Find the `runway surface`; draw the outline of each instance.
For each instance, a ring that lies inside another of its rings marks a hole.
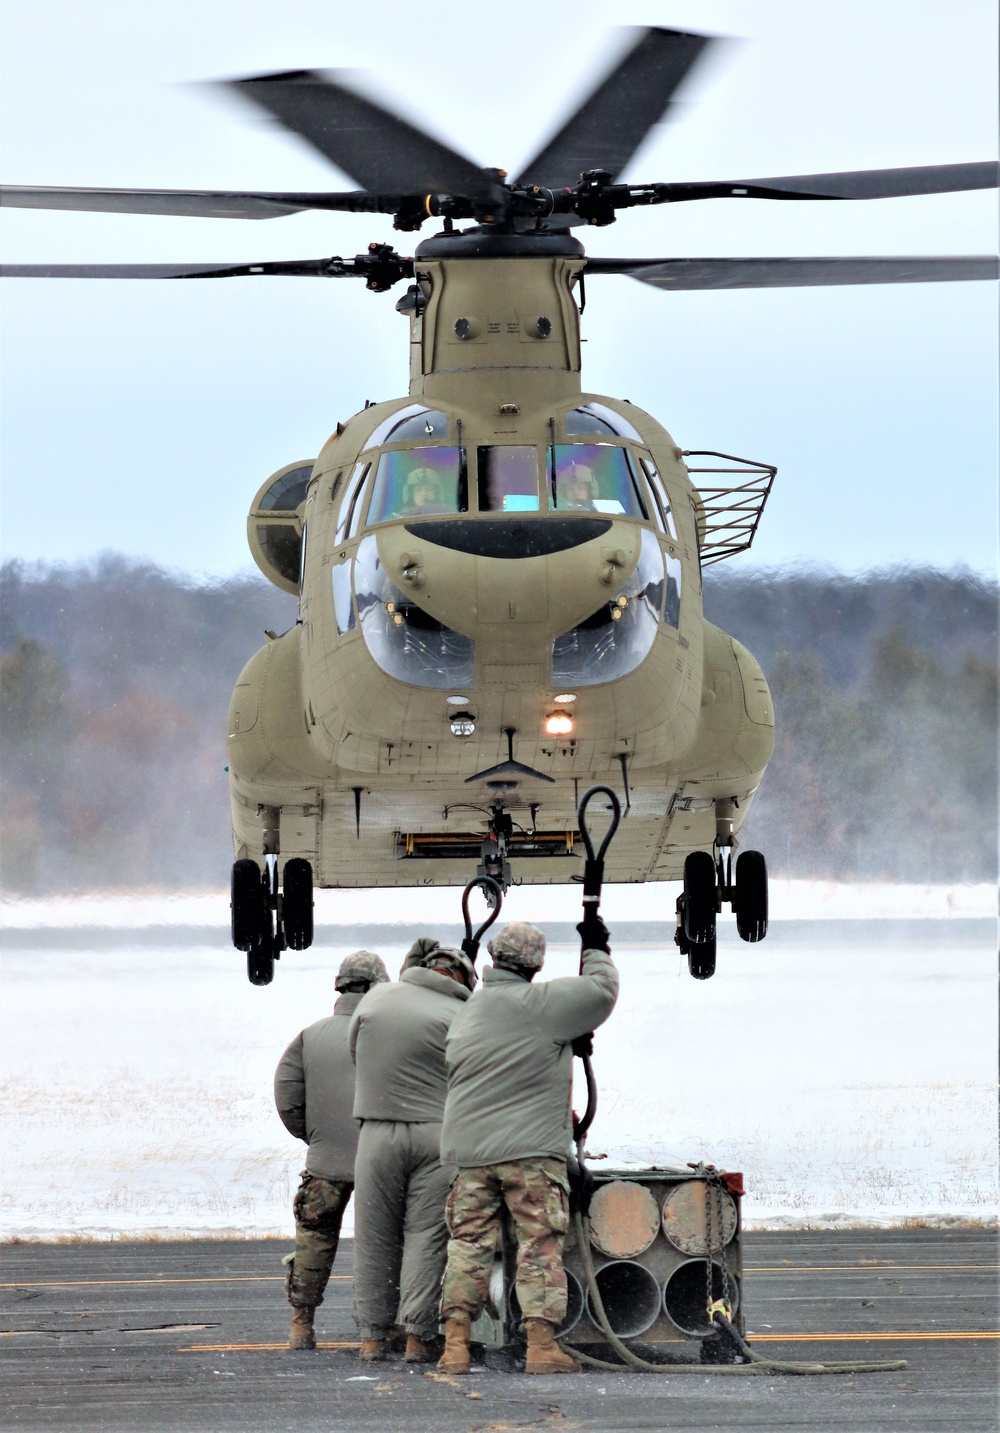
[[[67,1433],[277,1433],[359,1429],[453,1433],[496,1433],[704,1429],[941,1430],[992,1433],[998,1422],[998,1240],[991,1230],[958,1228],[744,1234],[744,1303],[751,1345],[764,1354],[783,1359],[907,1359],[906,1371],[826,1377],[607,1374],[593,1371],[573,1377],[532,1377],[488,1367],[466,1379],[445,1380],[394,1360],[371,1369],[358,1365],[350,1305],[351,1244],[345,1240],[317,1326],[320,1351],[292,1354],[282,1345],[289,1325],[280,1262],[290,1243],[277,1240],[5,1245],[2,1250],[2,1428]]]

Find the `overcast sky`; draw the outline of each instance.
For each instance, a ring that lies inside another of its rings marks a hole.
[[[354,187],[299,140],[263,125],[248,110],[184,82],[294,67],[358,66],[378,74],[380,91],[479,162],[516,170],[621,44],[608,29],[624,19],[737,36],[689,85],[681,118],[652,134],[626,175],[633,180],[706,179],[990,159],[996,155],[996,21],[993,0],[637,0],[627,9],[604,0],[476,5],[439,0],[371,6],[301,0],[36,0],[2,7],[0,176],[13,184],[296,189]],[[393,310],[397,292],[373,297],[354,281],[251,279],[197,282],[2,281],[2,555],[71,562],[110,548],[191,572],[223,574],[248,567],[244,514],[262,479],[285,462],[314,457],[339,418],[406,391],[407,325]],[[997,286],[984,283],[666,295],[622,277],[591,281],[584,324],[584,387],[629,399],[655,413],[683,448],[714,448],[778,463],[778,482],[752,555],[741,563],[823,563],[850,570],[903,562],[997,570]],[[643,255],[991,253],[997,248],[995,192],[849,204],[714,201],[633,212],[608,229],[582,231],[590,253]],[[356,253],[377,239],[411,252],[415,236],[395,236],[387,216],[302,215],[262,222],[3,211],[3,257],[10,261],[266,260]]]

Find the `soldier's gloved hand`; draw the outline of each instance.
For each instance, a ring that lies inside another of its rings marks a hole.
[[[573,1054],[580,1057],[593,1055],[593,1031],[575,1038],[571,1043]]]
[[[576,928],[581,938],[583,949],[598,949],[610,953],[610,938],[608,929],[599,915],[594,911],[588,909],[583,918]]]

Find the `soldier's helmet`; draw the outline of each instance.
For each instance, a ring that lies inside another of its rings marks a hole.
[[[432,970],[444,966],[460,974],[468,989],[473,990],[477,984],[478,976],[471,958],[460,948],[437,946],[434,950],[427,954],[423,963],[425,968]]]
[[[439,948],[439,943],[437,939],[432,937],[419,937],[411,946],[405,957],[400,972],[416,967],[423,967],[428,956]]]
[[[525,922],[512,922],[503,927],[487,944],[495,966],[518,971],[537,971],[543,966],[546,943],[544,935],[537,927]]]
[[[335,989],[342,992],[347,986],[364,983],[369,986],[390,981],[388,972],[380,956],[364,949],[347,956],[342,962],[336,975]]]

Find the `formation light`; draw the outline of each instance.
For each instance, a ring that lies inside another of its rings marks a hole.
[[[544,731],[551,736],[567,736],[572,734],[575,724],[573,717],[566,711],[553,711],[546,715],[544,722]]]
[[[456,713],[450,717],[449,723],[452,734],[459,738],[468,738],[474,734],[476,728],[474,716],[468,710]]]

